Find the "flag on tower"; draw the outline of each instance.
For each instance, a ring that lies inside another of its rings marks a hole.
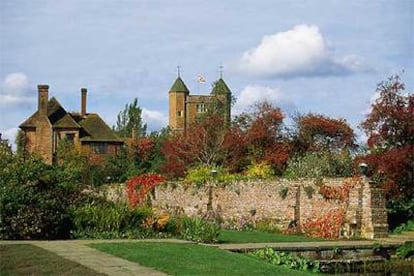
[[[205,83],[206,82],[206,78],[201,74],[199,74],[197,78],[197,82],[200,83]]]

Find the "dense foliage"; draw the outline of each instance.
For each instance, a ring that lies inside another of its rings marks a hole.
[[[69,238],[70,222],[70,216],[68,210],[69,206],[75,205],[82,200],[79,187],[73,184],[75,179],[68,178],[63,168],[55,168],[46,164],[39,158],[28,156],[24,159],[16,156],[12,156],[8,163],[4,165],[0,172],[0,187],[1,191],[0,196],[0,233],[1,239],[44,239]]]
[[[113,126],[114,131],[121,137],[132,137],[133,135],[139,137],[145,136],[146,132],[147,125],[142,121],[142,109],[139,107],[137,98],[135,98],[132,103],[126,104],[124,110],[120,111],[117,117],[117,121],[115,126]]]
[[[278,266],[283,266],[287,268],[305,271],[310,271],[315,273],[319,272],[320,265],[318,261],[312,261],[303,257],[297,256],[293,254],[285,252],[280,252],[276,251],[271,248],[266,248],[264,249],[260,249],[248,254],[248,255]]]
[[[150,173],[147,174],[139,175],[131,178],[127,181],[126,186],[126,191],[130,207],[133,208],[140,204],[143,204],[149,194],[154,188],[157,185],[165,181],[165,180],[161,175]]]
[[[414,207],[414,98],[414,94],[404,93],[405,87],[399,76],[392,76],[386,81],[380,83],[377,88],[377,98],[371,107],[371,111],[361,125],[368,137],[368,141],[369,153],[359,158],[369,164],[373,178],[380,182],[385,189],[390,209],[391,227],[410,218],[414,218],[413,205]]]

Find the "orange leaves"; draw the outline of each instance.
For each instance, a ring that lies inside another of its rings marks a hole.
[[[163,182],[166,180],[160,175],[151,173],[147,173],[142,175],[136,176],[128,180],[126,184],[126,190],[129,203],[130,207],[134,208],[138,205],[143,203],[146,198],[148,193],[158,184]]]
[[[297,122],[299,129],[299,140],[304,143],[307,149],[312,150],[330,150],[328,151],[339,150],[354,146],[355,135],[352,129],[344,119],[333,119],[322,115],[314,114],[308,114],[298,118]]]
[[[405,87],[398,75],[392,76],[386,81],[379,84],[377,88],[377,92],[379,96],[373,104],[371,111],[361,125],[366,132],[371,141],[373,136],[377,136],[375,139],[375,143],[371,143],[370,147],[379,146],[386,149],[403,145],[414,144],[414,94],[403,95]]]
[[[395,198],[414,195],[414,187],[412,184],[414,180],[414,145],[404,145],[400,147],[387,150],[383,152],[375,152],[363,157],[357,159],[358,161],[362,160],[368,164],[370,169],[374,174],[373,177],[381,182],[386,194]]]
[[[328,238],[330,239],[339,237],[341,226],[343,222],[344,218],[344,212],[342,208],[335,210],[333,210],[323,216],[318,217],[314,219],[309,219],[304,223],[301,226],[302,231],[309,237]]]
[[[350,180],[351,181],[347,181],[341,186],[330,186],[322,185],[320,188],[319,192],[325,199],[330,200],[337,200],[344,203],[349,200],[349,192],[351,188],[355,187],[355,186],[358,182],[359,178],[355,177]]]

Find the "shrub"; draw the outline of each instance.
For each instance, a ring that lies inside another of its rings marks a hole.
[[[404,231],[414,231],[414,220],[410,220],[405,223],[403,223],[396,227],[393,231],[394,234],[400,234]]]
[[[274,233],[279,233],[280,231],[278,221],[277,221],[273,219],[264,219],[256,222],[256,230],[263,232]]]
[[[274,174],[274,172],[272,168],[268,163],[264,162],[259,162],[261,163],[254,163],[248,167],[246,174],[248,178],[261,179],[267,179],[271,178]]]
[[[198,217],[191,218],[189,217],[182,217],[180,224],[179,229],[182,229],[180,234],[184,239],[197,242],[208,243],[213,243],[218,241],[218,237],[220,232],[220,227],[215,223],[210,222],[205,219]]]
[[[41,159],[27,155],[26,159],[15,158],[14,162],[9,163],[1,170],[0,217],[0,239],[47,239],[66,238],[69,236],[70,224],[69,215],[67,210],[68,206],[75,204],[82,199],[79,187],[61,176],[59,169],[45,164]]]
[[[410,242],[405,242],[405,243],[397,248],[396,252],[396,256],[403,259],[413,257],[414,255],[414,241],[408,241]]]
[[[319,272],[319,268],[320,266],[319,262],[315,261],[308,260],[308,259],[285,252],[280,252],[276,251],[271,248],[267,248],[263,249],[260,249],[248,254],[248,255],[265,261],[274,265],[281,265],[291,269],[306,271]]]
[[[152,234],[152,228],[144,228],[144,222],[147,218],[152,217],[153,213],[150,208],[142,208],[130,209],[127,205],[121,204],[117,204],[106,202],[101,202],[99,203],[93,202],[77,207],[71,209],[71,216],[73,223],[73,229],[70,234],[74,238],[141,238],[146,237]]]
[[[289,160],[287,168],[284,174],[285,177],[289,179],[305,178],[318,179],[325,177],[340,177],[351,176],[353,172],[352,159],[350,155],[346,153],[337,154],[326,152],[309,152],[303,156],[294,158]]]
[[[226,219],[221,223],[221,227],[228,230],[233,230],[240,231],[247,230],[249,231],[254,229],[254,222],[251,217],[252,216],[243,216],[239,218]]]
[[[201,165],[196,167],[189,169],[187,174],[185,178],[185,182],[189,183],[194,184],[198,187],[200,187],[208,183],[212,184],[214,186],[220,183],[228,183],[233,181],[237,179],[237,176],[233,175],[229,173],[228,169],[221,167],[212,167]],[[214,176],[212,173],[213,169],[216,172]]]

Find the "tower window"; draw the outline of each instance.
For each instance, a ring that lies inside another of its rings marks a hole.
[[[207,108],[206,104],[202,103],[198,103],[196,106],[197,113],[203,113],[207,112]]]
[[[182,117],[182,111],[181,110],[177,112],[177,115],[178,117]]]

